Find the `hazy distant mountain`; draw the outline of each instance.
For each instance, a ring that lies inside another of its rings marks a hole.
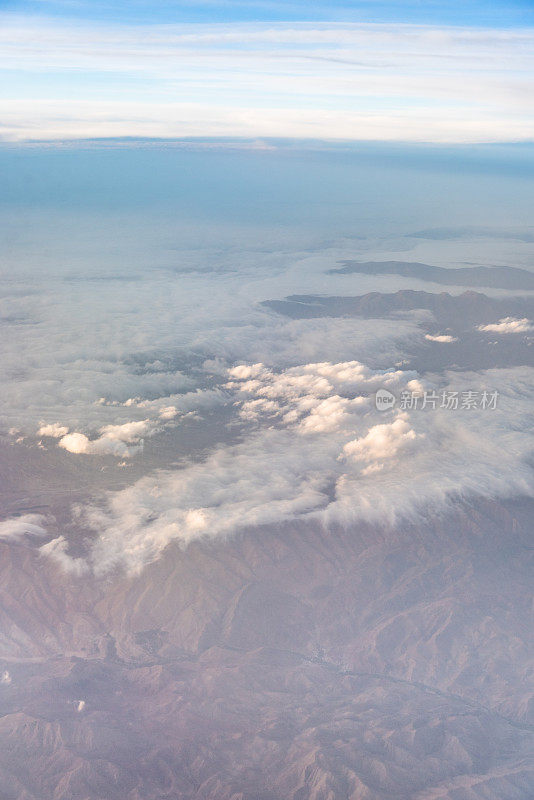
[[[290,295],[284,300],[269,300],[263,304],[278,312],[294,318],[332,317],[341,316],[386,317],[394,313],[423,309],[431,312],[437,321],[453,325],[464,329],[469,326],[491,322],[500,317],[515,315],[526,316],[534,311],[534,299],[519,297],[503,298],[491,298],[479,292],[467,291],[458,296],[443,292],[439,294],[421,291],[401,290],[391,294],[374,292],[359,296]]]
[[[390,294],[374,292],[357,297],[340,297],[312,295],[292,295],[283,300],[266,301],[265,305],[278,313],[294,319],[308,319],[330,317],[388,318],[423,311],[418,318],[420,328],[428,337],[412,345],[405,365],[422,372],[451,368],[452,364],[457,369],[487,369],[517,365],[534,365],[534,349],[531,336],[526,335],[501,336],[478,330],[480,326],[505,317],[534,318],[534,299],[521,297],[491,298],[481,293],[470,291],[454,296],[444,292],[439,294],[410,290],[403,290]]]
[[[344,266],[337,268],[330,269],[328,274],[347,274],[386,275],[391,274],[409,277],[444,285],[496,288],[515,290],[534,290],[534,273],[524,269],[514,267],[500,266],[487,267],[479,266],[456,268],[445,268],[417,262],[388,261],[382,262],[362,262],[347,260],[341,262]]]

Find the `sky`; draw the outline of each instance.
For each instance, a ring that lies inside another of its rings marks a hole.
[[[446,25],[470,24],[477,26],[493,25],[507,27],[533,23],[534,13],[530,0],[511,0],[507,2],[491,0],[472,0],[466,3],[459,0],[354,0],[336,0],[329,2],[314,0],[219,0],[215,2],[199,0],[156,0],[152,3],[145,0],[114,0],[110,2],[103,0],[4,0],[2,5],[7,11],[81,19],[103,20],[121,23],[226,22],[326,21],[435,23]]]
[[[0,139],[5,142],[48,141],[94,138],[245,138],[260,147],[273,138],[310,139],[332,141],[399,141],[444,143],[531,142],[534,128],[534,10],[531,2],[355,2],[322,3],[232,2],[112,2],[4,0],[0,7]]]

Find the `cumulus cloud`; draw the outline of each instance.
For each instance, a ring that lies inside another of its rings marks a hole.
[[[120,424],[107,425],[100,429],[100,437],[91,441],[85,434],[76,432],[66,435],[59,441],[59,446],[72,453],[85,454],[113,455],[120,457],[128,457],[137,453],[142,446],[144,437],[154,435],[158,429],[156,424],[149,419],[131,421]]]
[[[73,432],[75,433],[68,434],[62,437],[59,443],[59,446],[71,453],[76,453],[76,454],[89,452],[91,444],[90,440],[85,434],[78,432]]]
[[[178,412],[176,406],[165,406],[159,410],[159,417],[163,420],[168,420],[173,419],[177,416]]]
[[[337,363],[323,362],[304,365],[276,372],[259,363],[249,367],[239,366],[229,369],[228,373],[231,379],[226,386],[246,397],[241,404],[239,413],[245,419],[258,420],[265,416],[278,417],[287,425],[295,425],[297,431],[303,434],[328,432],[340,428],[352,414],[366,412],[371,402],[370,395],[380,388],[396,391],[403,389],[415,392],[423,392],[425,387],[415,371],[403,371],[398,369],[374,370],[356,360]]]
[[[156,405],[156,409],[159,418],[153,419],[134,420],[118,424],[110,424],[100,428],[98,437],[92,438],[81,432],[72,432],[61,436],[57,446],[73,454],[96,455],[111,455],[122,458],[128,458],[134,456],[143,448],[144,438],[153,436],[164,427],[173,424],[175,419],[179,416],[179,410],[174,406],[167,406],[158,410]],[[123,404],[130,407],[135,404],[138,408],[145,408],[154,404],[142,401],[137,402],[133,401]],[[182,418],[190,416],[196,412],[187,412]]]
[[[38,430],[38,436],[44,436],[54,438],[60,438],[65,436],[68,432],[68,427],[64,426],[59,423],[53,423],[49,424],[42,424]]]
[[[122,458],[127,458],[133,456],[140,450],[140,446],[131,447],[119,440],[106,437],[101,437],[91,441],[85,434],[78,432],[74,432],[62,438],[59,443],[60,447],[73,454],[106,455],[110,455]]]
[[[101,433],[103,437],[113,440],[130,443],[137,442],[143,437],[153,432],[152,424],[149,418],[144,420],[132,421],[121,424],[108,425],[101,428]]]
[[[457,337],[455,337],[449,334],[438,334],[434,335],[430,334],[426,334],[425,337],[427,340],[440,343],[452,343],[457,341]]]
[[[527,318],[521,318],[505,317],[495,323],[477,326],[480,331],[502,334],[517,333],[530,333],[534,331],[534,324]]]
[[[133,456],[142,449],[144,437],[151,437],[161,429],[160,421],[168,424],[177,417],[179,412],[175,406],[160,408],[159,419],[154,420],[149,418],[104,426],[99,430],[100,435],[96,438],[90,439],[86,434],[79,432],[72,432],[65,435],[61,434],[58,446],[73,454],[111,455],[123,458]],[[137,407],[146,407],[147,403],[139,402]],[[134,404],[128,402],[124,405],[130,406]],[[61,427],[62,431],[67,429]]]
[[[406,415],[402,415],[390,423],[385,423],[372,426],[365,436],[350,441],[342,447],[344,455],[356,462],[362,461],[370,465],[365,469],[375,471],[382,468],[386,460],[397,456],[400,450],[410,443],[414,442],[418,435],[410,426]]]
[[[101,429],[101,436],[95,439],[91,439],[81,432],[72,432],[62,437],[58,443],[60,447],[73,454],[110,455],[122,458],[134,456],[142,447],[142,435],[151,435],[155,432],[155,428],[149,429],[149,419],[138,422],[131,422],[120,425],[110,425]]]
[[[310,408],[310,412],[304,416],[299,425],[299,430],[303,433],[324,433],[338,429],[352,409],[360,406],[366,402],[365,398],[358,397],[353,399],[333,395],[316,403]],[[292,420],[292,411],[285,415],[285,420]],[[298,410],[295,415],[298,416]]]
[[[379,385],[392,387],[397,393],[420,382],[411,371],[375,371],[357,362],[319,362],[276,372],[258,364],[230,370],[230,389],[239,408],[245,410],[245,423],[250,424],[250,402],[257,402],[252,425],[238,444],[219,447],[204,461],[146,476],[122,491],[111,493],[99,504],[85,505],[80,511],[80,520],[94,535],[86,563],[98,574],[120,566],[134,573],[159,556],[171,541],[184,545],[200,537],[226,536],[246,528],[308,520],[324,525],[352,525],[362,520],[391,525],[404,518],[423,517],[430,508],[434,514],[457,496],[534,494],[534,482],[531,465],[530,402],[534,371],[526,368],[467,374],[452,373],[442,380],[442,388],[459,391],[493,389],[500,392],[498,408],[489,411],[430,409],[376,411],[372,394]],[[78,559],[71,559],[66,540],[61,537],[40,549],[73,571],[83,568]]]

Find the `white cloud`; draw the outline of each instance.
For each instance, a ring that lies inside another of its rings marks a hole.
[[[457,341],[457,338],[449,334],[440,334],[434,335],[430,334],[426,334],[425,337],[427,340],[440,343],[452,343]]]
[[[167,406],[160,409],[159,413],[159,417],[164,420],[168,420],[173,419],[177,416],[178,412],[176,406]]]
[[[65,436],[68,432],[68,427],[64,426],[59,423],[53,423],[49,424],[43,424],[38,430],[38,436],[45,436],[53,438],[60,438]]]
[[[125,423],[105,426],[100,429],[100,437],[90,440],[87,435],[80,432],[72,432],[62,437],[59,442],[60,447],[74,454],[111,455],[123,458],[135,455],[142,446],[143,441],[142,437],[154,435],[157,430],[157,425],[149,419],[130,421]]]
[[[16,99],[7,98],[0,105],[5,139],[123,136],[188,136],[305,137],[335,139],[369,139],[456,142],[530,140],[534,108],[530,88],[534,68],[531,54],[534,35],[529,29],[522,31],[379,24],[255,24],[168,26],[69,25],[58,23],[36,26],[35,22],[5,19],[0,32],[0,69],[15,70],[28,79],[20,84]],[[47,73],[48,97],[36,96],[31,77]],[[91,76],[107,74],[105,88]]]
[[[146,476],[126,489],[108,495],[101,504],[82,507],[79,520],[95,535],[86,561],[98,574],[121,565],[133,573],[158,556],[172,540],[183,545],[197,538],[226,536],[245,528],[307,520],[325,525],[351,525],[363,520],[392,525],[402,519],[424,516],[431,507],[433,515],[458,496],[534,494],[534,478],[530,462],[533,440],[529,419],[534,370],[523,368],[466,374],[451,373],[441,387],[458,391],[494,389],[500,392],[497,410],[426,410],[377,412],[370,398],[379,383],[395,387],[396,393],[416,382],[412,372],[376,372],[356,362],[334,364],[322,362],[276,372],[261,366],[231,372],[235,400],[243,409],[256,400],[267,401],[256,406],[255,424],[237,445],[219,447],[204,461]],[[77,559],[70,559],[67,541],[61,537],[40,549],[75,571],[83,568]],[[264,398],[265,389],[275,398]]]
[[[390,370],[374,370],[355,360],[337,363],[326,362],[312,363],[276,372],[259,363],[249,368],[238,366],[227,371],[232,379],[226,386],[246,396],[240,408],[240,414],[244,419],[257,420],[264,416],[280,417],[285,424],[295,424],[299,434],[321,433],[338,429],[346,422],[350,414],[361,414],[368,410],[370,403],[369,395],[381,388],[395,391],[404,388],[410,391],[421,391],[425,388],[415,371]]]
[[[249,365],[244,364],[236,366],[228,370],[228,374],[231,378],[235,378],[237,380],[248,380],[257,378],[265,374],[266,370],[265,366],[261,363]]]
[[[4,670],[1,675],[0,679],[0,683],[4,685],[9,685],[12,683],[12,679],[10,674],[8,670]]]
[[[444,144],[519,141],[530,141],[532,112],[526,113],[520,104],[506,116],[504,107],[485,107],[478,116],[466,118],[465,112],[451,104],[441,108],[439,114],[429,106],[388,109],[380,107],[370,111],[295,108],[235,107],[229,109],[218,106],[182,103],[164,104],[112,101],[55,100],[44,102],[34,100],[0,101],[0,113],[4,122],[4,140],[56,140],[88,138],[120,138],[134,135],[140,138],[242,137],[256,139],[260,137],[351,141],[355,140],[432,142]]]
[[[137,443],[143,436],[152,435],[154,431],[154,423],[149,419],[143,419],[145,420],[131,421],[125,423],[105,426],[100,429],[103,438],[128,443]]]
[[[299,430],[304,433],[324,433],[338,429],[346,418],[351,409],[365,403],[365,398],[360,398],[348,399],[337,395],[333,395],[314,404],[309,413],[302,420],[299,424]],[[288,420],[288,415],[284,418]]]
[[[113,437],[103,436],[93,440],[89,439],[85,434],[78,432],[73,432],[63,437],[59,442],[59,447],[73,454],[96,455],[112,455],[121,458],[129,457],[135,455],[140,450],[140,445],[132,447],[119,439]]]
[[[534,332],[534,324],[527,318],[520,318],[506,317],[495,323],[478,326],[479,331],[488,332],[503,334],[514,333],[529,333]]]
[[[43,556],[55,561],[62,569],[77,576],[81,576],[88,571],[89,567],[86,561],[80,557],[73,557],[68,554],[69,545],[67,539],[62,535],[51,540],[39,548],[39,553]]]
[[[224,393],[214,384],[209,363],[205,369],[190,370],[186,362],[191,355],[218,364],[216,380],[222,380],[221,372],[228,364],[246,360],[282,367],[308,360],[352,358],[356,351],[363,358],[396,360],[401,342],[418,337],[416,321],[341,319],[293,320],[282,317],[257,304],[283,290],[297,289],[304,277],[312,290],[324,281],[324,268],[334,256],[282,251],[214,254],[202,249],[195,256],[195,267],[209,261],[221,266],[221,273],[179,275],[169,270],[157,270],[150,280],[133,273],[127,280],[108,280],[108,273],[95,277],[93,264],[77,266],[73,276],[56,275],[51,264],[39,267],[41,248],[33,273],[4,284],[5,297],[0,297],[0,315],[17,314],[32,323],[10,326],[10,334],[0,338],[0,380],[2,384],[1,430],[17,430],[16,436],[58,435],[83,434],[90,442],[100,438],[103,427],[150,420],[163,426],[179,423],[185,414],[213,410],[225,402]],[[87,453],[94,447],[78,437],[62,443]],[[16,271],[28,260],[25,251],[9,265]],[[99,447],[120,452],[107,438]],[[172,231],[165,229],[165,237],[172,238]],[[180,261],[187,257],[180,250]],[[47,278],[39,279],[43,269]]]
[[[344,445],[343,452],[345,456],[357,462],[362,461],[368,464],[373,464],[373,468],[382,468],[383,462],[396,456],[406,445],[415,441],[418,436],[411,427],[405,415],[397,417],[393,422],[380,424],[371,427],[365,436],[353,440]]]
[[[91,445],[89,438],[85,434],[78,432],[73,432],[62,437],[59,443],[59,447],[76,454],[89,452]]]
[[[15,541],[19,541],[27,535],[40,537],[45,536],[47,532],[44,526],[45,520],[43,515],[30,513],[22,515],[18,517],[5,520],[0,522],[0,540]]]

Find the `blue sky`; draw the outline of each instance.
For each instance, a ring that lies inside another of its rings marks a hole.
[[[534,24],[534,4],[529,0],[509,0],[505,2],[495,2],[491,0],[389,0],[363,0],[335,0],[331,2],[312,0],[289,0],[283,3],[272,0],[221,0],[214,2],[199,0],[173,0],[149,2],[141,0],[116,0],[109,2],[102,0],[2,0],[0,7],[11,12],[83,19],[112,21],[122,23],[226,22],[247,21],[325,21],[388,22],[509,27]]]
[[[277,137],[337,141],[398,141],[461,144],[533,141],[534,133],[534,5],[530,2],[383,2],[376,0],[330,4],[317,2],[201,2],[86,2],[82,0],[4,0],[0,9],[0,139],[8,142],[97,138],[234,138],[252,140],[259,147]]]

